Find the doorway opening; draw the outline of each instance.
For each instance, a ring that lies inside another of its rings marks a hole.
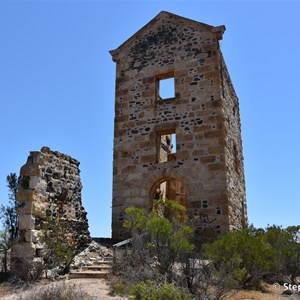
[[[169,200],[173,200],[177,202],[186,207],[187,207],[187,199],[186,192],[184,186],[181,181],[171,178],[169,179],[163,179],[154,184],[154,185],[151,191],[151,200],[160,200],[164,201],[168,199]]]

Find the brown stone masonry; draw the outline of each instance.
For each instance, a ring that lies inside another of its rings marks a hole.
[[[110,52],[117,65],[116,76],[113,184],[112,238],[128,238],[128,232],[122,227],[126,207],[134,205],[152,210],[153,198],[173,198],[185,205],[191,218],[194,222],[196,235],[199,240],[213,239],[219,234],[229,230],[242,228],[247,222],[242,146],[238,98],[235,93],[220,49],[219,42],[225,30],[224,26],[215,27],[188,19],[166,12],[161,12],[150,22],[115,50]],[[163,88],[168,79],[170,94],[165,96]]]
[[[43,261],[42,260],[44,253],[44,246],[39,240],[39,231],[43,222],[49,218],[53,219],[57,224],[61,224],[67,231],[66,239],[70,245],[74,246],[77,252],[82,251],[91,240],[85,210],[82,205],[81,198],[81,192],[82,186],[80,178],[79,162],[69,156],[56,151],[52,151],[47,147],[43,147],[40,151],[30,152],[27,162],[21,169],[22,183],[17,194],[17,198],[19,206],[17,212],[19,215],[19,238],[17,243],[12,246],[12,269],[16,268],[23,258]]]

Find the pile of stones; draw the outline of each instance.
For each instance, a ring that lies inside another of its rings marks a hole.
[[[84,250],[75,257],[74,262],[71,267],[71,269],[76,270],[80,269],[85,266],[91,266],[95,264],[105,262],[103,261],[108,261],[113,259],[113,250],[101,245],[94,241],[92,241],[85,250]]]

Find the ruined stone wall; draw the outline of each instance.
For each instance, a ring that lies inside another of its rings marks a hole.
[[[78,252],[84,249],[90,241],[90,234],[88,228],[88,222],[85,210],[82,205],[81,196],[82,185],[80,179],[79,162],[69,156],[56,151],[52,151],[48,147],[44,147],[39,151],[31,152],[25,165],[21,168],[20,173],[22,177],[21,184],[17,196],[19,206],[17,210],[19,217],[19,239],[12,249],[12,264],[15,265],[20,258],[42,258],[44,254],[44,246],[39,240],[39,234],[41,227],[45,221],[52,220],[60,226],[62,226],[67,233],[65,238],[69,245],[73,245]]]
[[[162,11],[158,16],[117,49],[111,52],[113,59],[117,64],[116,80],[114,148],[113,186],[112,238],[125,238],[129,234],[122,228],[125,208],[132,205],[151,209],[154,194],[160,184],[167,182],[181,189],[175,192],[177,199],[186,204],[189,214],[197,219],[195,223],[196,233],[199,239],[210,239],[234,226],[240,228],[242,215],[235,217],[237,206],[240,212],[241,201],[245,199],[244,180],[233,180],[231,169],[234,162],[227,153],[229,149],[227,140],[234,136],[237,152],[242,154],[238,114],[234,115],[226,112],[228,92],[224,91],[223,62],[218,40],[222,38],[224,27],[214,27],[176,16]],[[176,134],[176,153],[172,153],[172,157],[165,162],[158,162],[159,142],[163,134]],[[164,78],[174,78],[175,86],[174,97],[161,100],[159,86]],[[224,126],[224,120],[228,114],[236,124],[234,128]]]
[[[228,210],[230,220],[230,229],[241,229],[248,223],[247,214],[246,199],[245,184],[242,141],[241,134],[240,114],[238,98],[233,87],[228,70],[222,57],[221,63],[222,67],[222,91],[224,120],[223,123],[226,133],[225,138],[225,158],[227,174],[227,181],[229,205]]]

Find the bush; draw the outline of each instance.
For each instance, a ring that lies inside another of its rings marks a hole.
[[[224,276],[224,274],[232,274],[234,279],[240,287],[260,287],[260,282],[264,275],[269,273],[272,268],[274,257],[274,250],[265,238],[264,232],[251,227],[238,231],[228,232],[213,243],[204,245],[203,250],[207,258],[215,264],[217,272],[216,276]]]
[[[202,258],[191,241],[193,237],[193,229],[188,226],[187,220],[186,209],[181,205],[175,201],[170,200],[162,201],[154,201],[154,211],[147,213],[145,209],[131,207],[126,210],[126,220],[124,226],[132,232],[131,248],[127,248],[123,251],[119,250],[115,253],[114,267],[113,269],[115,274],[121,277],[122,282],[130,286],[130,293],[137,299],[189,299],[191,294],[199,300],[219,300],[231,288],[232,284],[231,275],[223,273],[222,276],[216,276],[214,265],[206,262]],[[120,294],[129,293],[122,285],[115,287],[116,293]]]
[[[172,284],[167,284],[157,285],[152,282],[148,281],[149,282],[139,282],[130,287],[130,295],[132,295],[134,300],[188,300],[192,299],[190,295],[183,290],[179,288],[177,288]]]
[[[72,285],[64,283],[60,283],[58,284],[53,284],[47,287],[42,287],[30,293],[25,296],[19,296],[18,300],[73,300],[95,300],[95,298],[78,289],[75,285]]]
[[[299,244],[300,236],[300,226],[292,226],[285,228],[278,226],[274,225],[266,228],[265,233],[265,238],[267,242],[271,245],[274,251],[274,257],[273,264],[271,272],[271,276],[272,282],[283,282],[287,280],[293,284],[296,284],[297,279],[300,275],[300,242]]]
[[[76,254],[75,248],[69,238],[66,226],[54,218],[47,217],[45,218],[41,227],[40,238],[41,242],[45,245],[44,268],[45,266],[46,277],[48,273],[47,271],[51,269],[59,268],[59,273],[64,274],[68,273],[71,265],[73,261]]]
[[[19,257],[15,263],[16,268],[12,274],[17,278],[14,279],[20,279],[27,284],[29,284],[41,279],[42,276],[44,271],[44,266],[42,262],[31,258],[27,258],[21,257],[20,259]]]

